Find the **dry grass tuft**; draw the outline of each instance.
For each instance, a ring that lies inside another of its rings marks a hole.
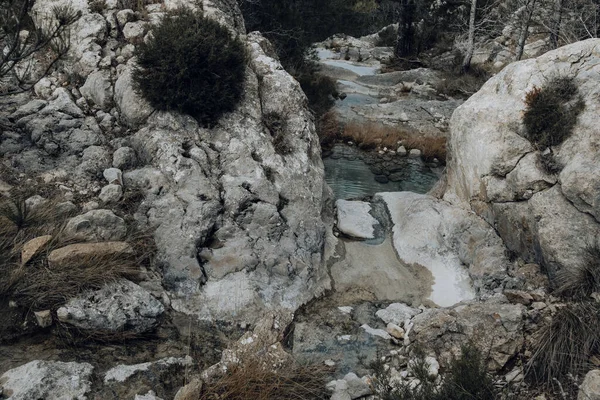
[[[553,317],[551,322],[540,330],[538,339],[535,345],[535,351],[527,366],[526,375],[535,382],[550,384],[570,374],[575,376],[588,370],[590,365],[590,357],[600,349],[600,311],[596,303],[587,302],[569,304],[559,309]]]
[[[132,279],[139,279],[139,268],[135,261],[135,257],[116,256],[106,257],[93,256],[79,258],[77,262],[50,268],[44,262],[34,266],[16,266],[10,273],[8,284],[8,290],[13,298],[20,304],[25,305],[35,310],[55,309],[85,290],[94,289],[99,289],[107,283],[114,281],[121,277]]]
[[[600,292],[600,247],[596,245],[590,245],[585,248],[583,262],[573,267],[565,268],[559,270],[555,279],[556,289],[556,294],[565,296],[581,300],[588,298],[595,292]]]
[[[275,371],[264,366],[259,359],[249,359],[237,365],[230,366],[227,372],[222,376],[206,383],[203,387],[200,400],[213,400],[217,399],[238,400],[312,400],[329,399],[331,395],[326,388],[328,369],[324,366],[307,366],[296,364]]]

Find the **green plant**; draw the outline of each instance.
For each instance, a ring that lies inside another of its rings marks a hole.
[[[548,174],[553,175],[560,173],[563,169],[563,165],[557,160],[553,152],[550,151],[546,152],[539,153],[538,158],[538,164],[542,170]]]
[[[89,2],[89,7],[91,12],[94,13],[99,13],[101,14],[107,8],[106,4],[104,0],[93,0]]]
[[[174,110],[191,115],[204,124],[214,123],[223,114],[233,110],[241,98],[243,93],[246,62],[245,48],[239,38],[233,38],[228,30],[216,22],[188,9],[183,8],[167,13],[160,24],[154,29],[150,40],[137,46],[136,51],[139,66],[134,73],[134,79],[140,93],[155,108],[161,110]]]
[[[564,267],[558,271],[555,279],[556,291],[557,294],[582,300],[589,298],[592,293],[596,292],[600,292],[600,247],[597,245],[588,245],[584,250],[584,256],[582,262],[574,266]]]
[[[306,67],[305,68],[293,74],[300,84],[308,99],[309,105],[318,118],[331,109],[339,95],[337,88],[337,84],[335,80],[319,73],[317,69]]]
[[[263,123],[273,139],[273,145],[276,152],[281,155],[285,155],[290,154],[293,150],[289,143],[289,139],[286,137],[287,123],[286,118],[276,113],[273,112],[263,115]]]
[[[0,216],[11,222],[19,231],[30,223],[32,216],[29,208],[24,198],[13,199],[5,197],[1,199],[0,206]]]
[[[575,375],[587,372],[590,357],[600,349],[600,310],[595,302],[570,303],[558,310],[550,322],[540,330],[538,338],[534,344],[534,352],[527,365],[526,372],[526,377],[537,383],[550,384],[565,377],[569,374]]]
[[[540,148],[544,148],[559,145],[571,135],[579,115],[585,109],[585,104],[572,77],[560,77],[549,80],[542,88],[535,87],[527,93],[525,101],[526,109],[523,117],[527,138]]]
[[[392,26],[387,26],[387,27],[378,32],[378,37],[376,42],[376,46],[381,47],[391,47],[395,46],[397,39],[397,30]]]

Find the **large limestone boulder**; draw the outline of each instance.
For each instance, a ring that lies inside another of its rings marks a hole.
[[[164,312],[164,306],[147,291],[138,285],[125,279],[110,283],[101,289],[84,293],[76,298],[70,300],[62,307],[57,310],[57,315],[60,321],[74,326],[80,329],[98,332],[129,332],[142,333],[150,330],[156,326],[158,317]]]
[[[597,161],[600,157],[600,137],[597,133],[600,105],[596,100],[600,93],[600,87],[597,83],[600,76],[600,39],[591,39],[563,47],[537,58],[511,64],[490,80],[453,114],[450,125],[451,131],[449,143],[448,188],[444,197],[447,201],[475,211],[496,227],[509,249],[529,261],[542,264],[551,277],[561,268],[571,268],[581,263],[584,247],[595,242],[600,230],[597,198],[600,192],[600,174]],[[546,173],[538,163],[539,151],[524,137],[523,116],[526,95],[535,87],[542,87],[549,77],[572,77],[586,105],[571,135],[563,144],[552,149],[556,159],[564,168],[556,175]]]
[[[44,399],[49,400],[86,400],[91,387],[91,378],[93,366],[87,363],[42,361],[36,360],[8,371],[0,377],[0,384],[2,396],[14,400]]]

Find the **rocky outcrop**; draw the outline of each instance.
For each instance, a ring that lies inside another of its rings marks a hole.
[[[538,58],[511,64],[485,84],[481,90],[455,111],[451,120],[451,132],[449,144],[448,189],[444,198],[454,204],[471,209],[495,226],[508,248],[528,261],[541,263],[552,277],[560,268],[571,268],[581,264],[585,246],[595,243],[600,231],[596,201],[600,184],[596,167],[598,156],[597,116],[600,107],[595,99],[600,91],[596,81],[600,71],[597,63],[600,58],[600,40],[590,39],[560,48]],[[550,77],[572,77],[586,104],[571,135],[563,144],[552,149],[555,159],[563,168],[556,176],[546,172],[537,161],[541,153],[523,136],[524,129],[522,120],[526,94],[536,87],[542,87]]]
[[[93,367],[87,363],[65,362],[33,361],[22,366],[9,370],[0,377],[1,394],[12,400],[44,399],[51,400],[86,400],[92,385],[91,378]]]

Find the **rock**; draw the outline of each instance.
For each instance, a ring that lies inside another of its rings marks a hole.
[[[407,150],[404,146],[400,146],[397,150],[397,154],[401,156],[406,156],[408,154]]]
[[[118,11],[116,15],[117,19],[118,22],[121,27],[123,27],[129,22],[131,22],[135,20],[135,13],[133,10],[129,9],[124,9],[119,11]]]
[[[413,317],[421,312],[419,309],[413,308],[401,303],[392,303],[385,309],[380,310],[376,312],[376,316],[383,320],[387,324],[394,324],[399,326],[403,326],[406,320],[409,320]]]
[[[437,377],[439,373],[439,370],[440,366],[436,358],[430,356],[426,356],[423,361],[424,361],[424,363],[427,367],[429,375],[433,377]],[[413,373],[412,369],[413,370],[417,363],[416,360],[411,360],[408,364],[408,368],[409,372]]]
[[[42,361],[36,360],[5,372],[0,378],[2,385],[2,394],[12,400],[29,400],[34,399],[57,400],[86,400],[91,387],[91,378],[93,367],[87,363]]]
[[[41,251],[42,251],[47,244],[53,239],[52,235],[45,235],[33,239],[27,242],[23,247],[21,253],[21,264],[24,265],[26,264]]]
[[[364,380],[360,378],[354,373],[349,373],[343,377],[347,384],[347,391],[351,399],[357,399],[372,394],[371,388],[369,384]]]
[[[505,379],[507,383],[512,383],[521,382],[524,378],[523,372],[521,368],[516,368],[512,370],[512,371],[505,375]]]
[[[395,338],[401,340],[403,340],[405,336],[405,331],[399,326],[393,323],[388,323],[386,327],[386,332],[388,333]]]
[[[43,207],[48,204],[48,200],[43,197],[39,195],[35,195],[26,199],[25,202],[26,206],[29,210],[30,211],[34,211],[38,210],[38,211]]]
[[[49,266],[53,268],[66,266],[75,264],[83,260],[122,257],[130,256],[135,253],[129,244],[124,242],[100,242],[98,243],[78,243],[66,246],[52,251],[48,256],[48,260]]]
[[[421,150],[417,149],[411,149],[409,153],[409,157],[412,158],[417,158],[421,157],[422,153]]]
[[[112,164],[114,168],[121,170],[125,170],[135,168],[137,164],[137,157],[135,152],[132,148],[128,147],[121,147],[114,152],[113,157],[113,162]]]
[[[103,175],[106,180],[109,184],[112,184],[123,185],[122,171],[120,169],[116,168],[109,168],[105,170],[104,169]]]
[[[506,290],[505,289],[504,294],[511,303],[515,304],[519,304],[528,305],[532,303],[533,299],[531,295],[529,293],[517,290]]]
[[[51,312],[50,310],[43,310],[45,311],[40,311],[34,312],[37,324],[42,328],[46,328],[52,325],[53,321],[52,317]]]
[[[116,282],[110,283],[99,290],[85,292],[77,297],[68,301],[64,306],[58,309],[57,314],[60,321],[74,326],[83,330],[106,332],[126,332],[143,333],[153,329],[158,323],[157,319],[164,311],[163,305],[144,289],[129,280],[122,279]]]
[[[500,370],[521,349],[524,340],[523,325],[524,307],[520,305],[506,304],[493,299],[482,302],[474,302],[457,305],[451,308],[443,309],[428,309],[413,318],[414,325],[411,331],[411,341],[424,346],[435,353],[440,364],[446,367],[451,359],[459,354],[461,345],[472,339],[478,348],[487,348],[489,352],[489,368],[494,371]]]
[[[392,338],[389,333],[388,334],[385,330],[379,329],[375,329],[364,323],[361,327],[366,333],[370,335],[379,337],[386,340],[391,340]]]
[[[111,108],[113,100],[113,87],[110,78],[110,72],[106,70],[100,70],[94,72],[88,76],[84,85],[80,88],[80,92],[87,101],[92,103],[104,110],[107,110]]]
[[[175,394],[174,400],[195,400],[200,398],[202,389],[203,383],[200,379],[195,378],[191,380],[192,381],[177,391],[176,396]]]
[[[123,219],[117,216],[111,210],[98,209],[89,211],[82,215],[77,216],[69,220],[64,231],[66,235],[75,239],[89,241],[116,241],[124,239],[127,233],[127,228]]]
[[[490,224],[498,227],[498,231],[510,250],[528,262],[542,265],[552,280],[557,271],[564,268],[575,268],[583,262],[582,255],[588,243],[592,243],[600,232],[599,215],[595,211],[597,194],[600,187],[600,175],[596,166],[600,153],[596,145],[597,137],[594,128],[600,107],[594,100],[600,93],[594,77],[600,68],[588,69],[589,63],[595,64],[600,58],[600,39],[592,39],[571,44],[547,53],[537,58],[510,64],[491,79],[473,96],[455,111],[450,122],[448,177],[448,188],[444,198],[452,203],[472,210],[487,219]],[[525,137],[522,118],[526,95],[535,87],[543,87],[549,76],[572,77],[587,106],[579,116],[571,136],[560,145],[551,149],[557,163],[564,166],[557,179],[543,171],[537,161],[540,154]],[[472,207],[479,202],[485,205]]]
[[[106,203],[116,203],[122,199],[123,193],[123,189],[121,185],[115,184],[110,184],[103,187],[99,196],[100,200]]]
[[[600,400],[600,370],[596,369],[588,372],[585,377],[583,382],[579,390],[577,400]]]
[[[370,214],[371,208],[370,203],[355,201],[337,200],[336,204],[337,210],[337,226],[340,231],[341,232],[351,237],[362,239],[373,239],[375,234],[375,226],[379,222]]]
[[[131,128],[137,128],[146,120],[153,110],[149,103],[139,96],[134,89],[132,74],[133,67],[130,61],[125,71],[123,71],[116,81],[114,88],[114,100],[120,112],[120,118],[125,125]]]
[[[35,113],[39,111],[45,107],[48,103],[47,101],[39,99],[35,99],[20,107],[16,111],[11,114],[9,118],[15,121],[20,119],[24,117]]]
[[[123,28],[123,34],[126,40],[132,41],[133,40],[138,40],[142,39],[146,31],[146,27],[147,23],[143,21],[138,21],[136,22],[128,22]]]
[[[135,400],[164,400],[161,398],[157,397],[155,392],[153,391],[149,391],[147,394],[143,395],[136,395],[134,399]]]
[[[472,213],[431,196],[417,194],[409,192],[376,194],[375,200],[384,202],[390,213],[393,224],[393,242],[400,259],[409,264],[415,263],[426,267],[433,275],[435,281],[429,299],[440,306],[451,306],[461,301],[473,299],[475,295],[475,287],[480,291],[490,291],[501,285],[506,278],[509,261],[506,257],[504,244],[493,229],[483,220]]]
[[[73,202],[69,201],[65,201],[65,202],[58,203],[55,207],[55,211],[59,217],[68,217],[72,216],[77,213],[78,209],[78,208]]]

